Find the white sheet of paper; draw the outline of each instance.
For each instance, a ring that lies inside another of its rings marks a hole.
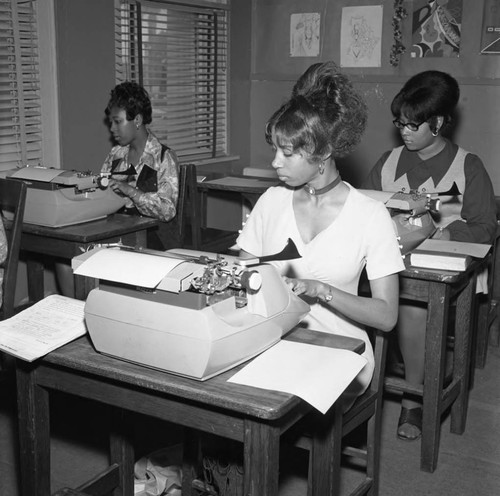
[[[484,258],[492,245],[487,244],[453,241],[434,239],[425,239],[418,247],[419,250],[427,250],[461,254],[462,255],[469,255],[478,258]]]
[[[74,270],[74,274],[95,278],[149,288],[155,288],[164,276],[184,260],[135,252],[117,249],[106,249],[100,250],[83,262],[78,268]]]
[[[236,383],[266,389],[290,393],[298,396],[309,403],[321,412],[325,414],[328,410],[361,370],[367,362],[365,358],[358,354],[351,351],[320,346],[282,340],[275,345],[258,356],[242,369],[232,376],[228,381]]]
[[[8,319],[0,322],[0,349],[26,361],[32,361],[43,356],[61,346],[83,335],[87,332],[84,320],[84,301],[69,298],[59,295],[50,295],[32,306]]]

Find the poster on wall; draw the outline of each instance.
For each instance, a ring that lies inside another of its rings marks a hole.
[[[320,51],[320,13],[296,13],[291,15],[290,24],[290,57],[315,57],[319,55]]]
[[[500,54],[500,0],[485,0],[484,6],[481,42],[481,54]]]
[[[462,0],[415,0],[414,5],[412,28],[412,43],[411,58],[436,57],[459,57],[460,48],[462,13]]]
[[[340,62],[342,67],[381,67],[381,46],[383,11],[383,6],[366,6],[342,7],[340,55]]]

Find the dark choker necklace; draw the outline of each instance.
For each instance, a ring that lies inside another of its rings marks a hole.
[[[340,175],[338,175],[336,179],[332,182],[326,186],[320,189],[316,189],[313,187],[307,184],[303,186],[307,193],[314,196],[318,196],[323,194],[331,190],[337,186],[342,180]]]

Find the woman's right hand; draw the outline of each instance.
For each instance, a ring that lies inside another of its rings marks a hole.
[[[299,295],[304,295],[313,298],[317,298],[325,294],[330,290],[330,286],[320,281],[308,279],[301,279],[284,277],[284,281],[294,294]]]

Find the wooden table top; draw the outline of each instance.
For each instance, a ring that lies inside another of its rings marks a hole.
[[[83,223],[57,228],[32,224],[27,223],[23,224],[23,233],[84,243],[89,243],[98,241],[104,238],[109,238],[155,227],[159,224],[158,220],[152,218],[133,215],[119,214],[113,214],[104,218]]]
[[[198,182],[198,189],[203,190],[216,190],[237,192],[246,193],[252,193],[261,194],[270,187],[279,185],[280,183],[279,178],[260,177],[237,175],[229,175],[222,177]]]
[[[287,393],[255,388],[226,381],[246,364],[243,364],[205,381],[200,381],[149,368],[144,366],[124,361],[96,352],[91,343],[90,338],[86,335],[52,352],[41,360],[41,366],[48,364],[87,374],[95,375],[101,381],[117,381],[133,388],[139,387],[160,394],[171,395],[184,401],[193,401],[268,420],[280,417],[289,411],[301,401],[298,397]],[[360,340],[298,328],[291,331],[287,339],[297,341],[349,350],[359,353],[364,352],[365,344]]]

